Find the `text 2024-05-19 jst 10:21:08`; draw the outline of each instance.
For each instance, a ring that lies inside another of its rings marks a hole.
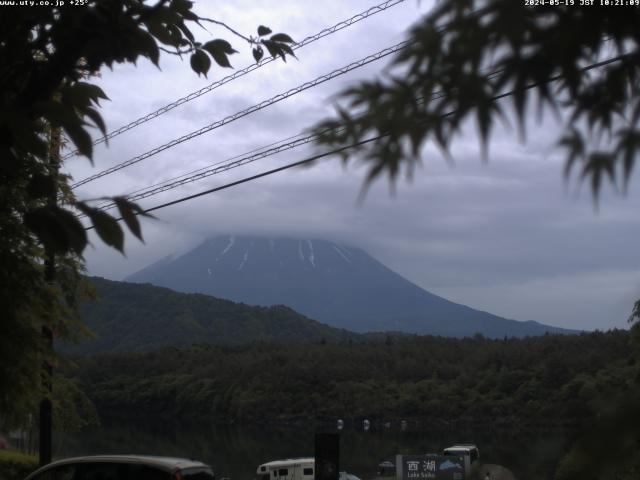
[[[604,6],[623,6],[634,7],[640,6],[640,0],[524,0],[526,6]]]

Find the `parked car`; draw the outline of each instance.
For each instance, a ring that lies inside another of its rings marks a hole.
[[[215,480],[214,473],[210,467],[198,461],[186,459],[154,456],[122,455],[102,455],[71,458],[55,461],[37,470],[24,480]]]
[[[396,467],[394,463],[387,460],[382,462],[378,465],[377,474],[378,477],[396,477]]]
[[[455,456],[462,457],[464,461],[465,475],[469,476],[473,468],[477,468],[479,464],[479,451],[477,446],[473,444],[458,444],[444,449],[443,454],[446,456]]]

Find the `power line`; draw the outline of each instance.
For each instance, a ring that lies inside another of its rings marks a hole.
[[[227,76],[209,85],[178,99],[173,102],[110,132],[106,135],[93,141],[92,144],[97,145],[105,142],[121,134],[153,119],[173,109],[205,94],[231,81],[241,77],[275,60],[272,56],[268,56],[258,63],[254,63]],[[396,5],[404,2],[406,0],[388,0],[381,3],[336,24],[331,27],[326,28],[315,34],[307,37],[292,46],[294,51],[352,25],[371,16],[384,11]],[[63,161],[78,154],[79,150],[75,150],[63,156]]]
[[[293,136],[230,158],[156,184],[134,191],[125,197],[130,200],[134,201],[149,197],[207,177],[233,169],[272,155],[312,142],[319,134],[314,134],[301,138],[303,132]],[[592,69],[601,67],[620,60],[627,56],[623,55],[586,66],[582,70],[586,72]],[[108,201],[96,207],[102,210],[109,210],[115,207],[114,202]],[[440,91],[431,94],[431,100],[435,100],[444,96],[444,92]],[[513,90],[493,97],[494,101],[513,94]],[[503,69],[499,69],[487,74],[487,78],[491,78],[501,73]],[[545,83],[556,81],[562,77],[558,75],[548,78]],[[525,89],[532,89],[540,83],[533,83],[525,87]],[[424,102],[424,97],[416,99],[419,105]],[[454,112],[449,112],[446,117]]]
[[[313,134],[287,142],[285,141],[279,142],[276,146],[263,148],[252,154],[250,152],[244,155],[237,156],[232,159],[223,162],[219,162],[206,168],[195,171],[192,175],[187,174],[147,188],[127,195],[126,198],[131,201],[135,201],[155,195],[207,177],[227,171],[285,151],[293,149],[312,142],[318,137],[318,134]],[[109,210],[115,207],[114,202],[108,201],[96,207],[102,210]]]
[[[376,141],[389,135],[389,131],[376,136],[345,146],[326,152],[264,172],[248,177],[217,187],[161,204],[143,211],[148,213],[219,191],[267,176],[295,167],[311,163],[315,161],[371,142]],[[629,58],[631,54],[625,54],[611,58],[585,66],[581,70],[585,72],[598,68]],[[562,78],[562,75],[555,75],[543,81],[530,84],[522,88],[528,90],[545,83],[551,83]],[[491,98],[493,102],[512,95],[516,93],[517,89],[512,90],[496,95]],[[441,115],[441,117],[446,117],[452,115],[456,110]],[[92,225],[84,229],[89,230],[94,228]],[[123,218],[117,218],[118,222]]]
[[[312,142],[317,138],[319,134],[311,134],[303,137],[304,132],[293,136],[230,158],[164,181],[132,192],[126,195],[127,200],[136,201],[206,178],[256,161]],[[110,199],[95,207],[104,211],[112,209],[116,206]],[[432,95],[432,101],[444,95],[440,92]],[[423,103],[424,99],[417,99],[418,103]],[[79,217],[85,217],[85,214],[80,214]]]
[[[186,173],[136,190],[125,195],[128,200],[134,201],[149,197],[207,177],[233,169],[276,154],[312,142],[318,134],[309,135],[302,138],[304,131],[297,134],[267,145],[253,149],[249,151]],[[105,211],[113,209],[116,205],[111,200],[107,200],[95,207]],[[444,96],[444,92],[440,91],[431,94],[431,100],[436,100]],[[486,78],[493,78],[503,70],[497,70],[488,74]],[[424,96],[416,99],[417,104],[424,104]],[[85,214],[79,214],[78,217],[85,217]]]
[[[119,164],[70,185],[73,189],[137,163],[170,148],[253,113],[309,89],[368,64],[395,53],[409,45],[410,41],[404,41],[384,49],[308,82],[256,104],[246,109],[224,118],[137,156]]]
[[[304,131],[298,134],[268,145],[254,149],[250,151],[187,173],[134,191],[126,195],[127,200],[135,201],[155,195],[210,176],[224,172],[291,149],[313,142],[320,135],[317,133],[304,136]],[[95,207],[104,211],[113,209],[116,205],[110,199]],[[432,94],[431,99],[435,100],[443,96],[442,91]],[[416,100],[420,104],[424,102],[424,98],[420,98]],[[78,214],[79,219],[88,215]]]
[[[231,157],[205,166],[185,173],[178,176],[167,179],[148,186],[137,189],[125,195],[129,199],[138,198],[138,194],[160,187],[180,181],[187,178],[192,178],[206,171],[208,172],[215,167],[242,159],[266,150],[286,143],[303,136],[305,132],[302,132],[266,145],[261,146]],[[115,206],[111,200],[107,200],[96,207],[105,210],[107,210]],[[204,175],[198,178],[203,178],[209,175]],[[110,208],[103,208],[109,204]],[[80,216],[87,216],[83,214]]]
[[[374,137],[326,152],[309,157],[303,160],[295,162],[258,174],[195,194],[187,196],[144,210],[144,213],[148,213],[193,199],[235,186],[267,176],[292,168],[311,163],[318,160],[371,142],[379,139],[389,134],[385,134]],[[89,231],[95,227],[89,226],[84,229]],[[122,220],[121,216],[117,221]]]

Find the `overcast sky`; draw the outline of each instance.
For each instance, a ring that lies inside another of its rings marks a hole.
[[[639,181],[635,178],[625,199],[606,191],[598,212],[594,210],[589,191],[562,181],[562,155],[552,147],[559,128],[551,117],[531,126],[527,144],[519,144],[515,131],[495,130],[488,165],[481,162],[474,127],[467,128],[454,147],[455,166],[448,165],[434,148],[426,147],[422,166],[411,182],[400,181],[393,196],[386,181],[378,181],[359,205],[358,197],[366,171],[355,163],[344,169],[337,158],[322,162],[311,168],[295,169],[158,211],[158,221],[144,221],[144,246],[129,234],[126,243],[126,259],[94,238],[86,254],[88,273],[118,280],[167,255],[186,252],[210,236],[229,233],[321,238],[358,246],[421,287],[448,299],[506,317],[582,329],[624,327],[634,300],[640,296],[640,264],[637,253]],[[66,168],[77,181],[403,40],[405,30],[431,8],[431,2],[407,1],[297,51],[299,61],[274,62],[118,137],[96,149],[94,168],[83,158],[68,160]],[[80,199],[127,193],[297,134],[332,113],[333,95],[354,82],[377,75],[388,61],[381,60],[151,157],[141,163],[76,189]],[[101,112],[112,130],[232,72],[213,67],[207,80],[192,73],[187,62],[163,57],[160,71],[147,62],[103,71],[98,82],[110,98]],[[325,0],[320,7],[304,1],[236,1],[196,2],[196,12],[222,21],[249,35],[261,24],[299,40],[377,4],[370,0]],[[318,150],[303,147],[142,200],[140,205],[147,207],[233,181],[305,157]],[[229,39],[240,53],[232,56],[232,65],[239,69],[253,62],[249,46],[221,29],[199,32],[202,40],[218,36]]]

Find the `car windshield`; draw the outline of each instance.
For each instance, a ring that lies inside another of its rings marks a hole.
[[[448,456],[468,456],[469,454],[469,452],[468,451],[458,450],[447,450],[443,453]]]
[[[181,480],[213,480],[216,478],[210,468],[192,468],[190,469],[186,469],[179,472]]]
[[[357,476],[343,471],[339,473],[339,480],[361,480]]]

